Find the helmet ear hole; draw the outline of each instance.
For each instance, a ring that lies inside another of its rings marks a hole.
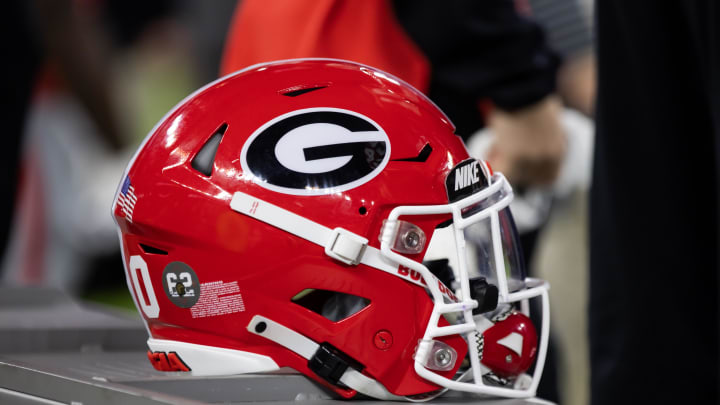
[[[360,215],[366,215],[368,211],[366,207],[365,206],[361,206],[358,211]]]
[[[305,289],[293,297],[291,301],[324,317],[333,322],[339,322],[359,312],[370,304],[370,300],[365,298],[345,293],[315,289]]]
[[[139,243],[139,246],[145,254],[150,254],[167,255],[168,251],[161,249],[157,247],[142,243]]]

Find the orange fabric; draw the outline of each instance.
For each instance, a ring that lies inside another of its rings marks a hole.
[[[235,13],[226,43],[220,74],[227,74],[256,63],[300,57],[326,57],[350,60],[366,64],[394,74],[424,92],[428,91],[430,66],[426,58],[398,23],[388,0],[367,0],[355,1],[333,0],[242,0]]]

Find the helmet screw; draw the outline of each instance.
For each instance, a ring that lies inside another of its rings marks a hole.
[[[420,237],[417,232],[410,231],[405,234],[404,241],[405,245],[409,248],[413,248],[417,247],[420,241]]]
[[[184,296],[186,292],[184,284],[181,282],[177,282],[175,288],[177,292],[181,297]]]
[[[443,348],[444,349],[437,350],[434,355],[436,364],[442,367],[445,367],[451,362],[452,358],[452,354],[447,349]]]
[[[512,361],[512,356],[509,354],[508,354],[505,359],[506,363],[511,363]]]
[[[377,348],[381,350],[388,350],[392,346],[393,340],[392,334],[386,330],[380,330],[375,334],[374,339],[374,343]]]

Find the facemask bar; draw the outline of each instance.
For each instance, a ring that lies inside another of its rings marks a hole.
[[[542,280],[526,278],[526,289],[510,293],[506,274],[498,213],[509,205],[513,197],[512,189],[502,174],[496,173],[490,186],[457,202],[444,205],[418,206],[400,206],[393,209],[386,221],[391,224],[402,216],[445,214],[452,214],[458,258],[461,294],[459,302],[446,304],[438,283],[432,282],[435,278],[426,266],[399,254],[392,250],[396,235],[393,231],[396,227],[389,226],[384,228],[381,237],[381,254],[387,258],[420,273],[425,280],[434,300],[434,307],[423,337],[418,346],[415,357],[415,371],[422,377],[440,386],[455,390],[508,397],[527,397],[534,396],[538,386],[546,355],[549,332],[549,299],[547,294],[548,284]],[[543,312],[542,317],[541,333],[535,371],[529,387],[520,389],[492,386],[484,384],[478,350],[474,343],[468,343],[473,382],[454,381],[433,372],[424,366],[429,355],[436,337],[458,334],[463,335],[467,342],[473,342],[477,328],[471,311],[477,307],[477,302],[471,299],[466,254],[466,245],[463,230],[471,225],[488,218],[491,222],[491,228],[500,303],[511,303],[520,302],[522,311],[529,313],[527,299],[541,296]],[[463,313],[464,323],[447,326],[437,326],[442,314]],[[463,218],[463,211],[468,211],[490,198],[499,196],[497,201]]]

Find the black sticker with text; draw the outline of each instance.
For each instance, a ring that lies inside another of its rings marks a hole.
[[[467,159],[454,167],[448,175],[446,179],[446,188],[449,202],[454,202],[467,197],[483,189],[488,186],[488,181],[481,167],[479,162],[474,159]]]
[[[200,284],[197,276],[191,267],[185,263],[177,261],[168,264],[163,271],[163,282],[165,293],[172,303],[182,308],[190,308],[197,302],[200,296]]]

